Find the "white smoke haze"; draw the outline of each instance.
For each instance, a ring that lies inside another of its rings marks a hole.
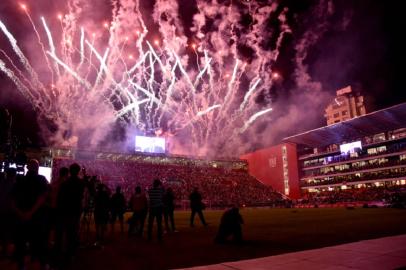
[[[324,94],[322,85],[311,78],[306,63],[309,49],[320,39],[328,28],[328,19],[334,11],[333,1],[322,1],[313,9],[309,25],[318,25],[295,39],[295,67],[294,77],[297,88],[292,90],[293,96],[284,104],[273,103],[269,92],[277,80],[272,75],[286,36],[295,34],[287,18],[289,11],[287,7],[280,8],[277,2],[271,1],[267,4],[250,1],[248,13],[252,20],[249,26],[241,24],[243,14],[241,5],[214,0],[197,0],[191,28],[185,30],[177,1],[156,0],[151,11],[141,9],[139,0],[122,0],[100,1],[97,5],[84,0],[68,0],[60,21],[54,17],[43,19],[27,10],[26,14],[31,16],[43,45],[14,44],[12,33],[8,28],[11,24],[0,19],[2,33],[7,36],[13,46],[13,55],[0,52],[0,70],[12,80],[23,96],[27,98],[38,113],[44,136],[50,145],[80,147],[90,149],[106,149],[125,150],[132,146],[135,134],[150,134],[160,129],[169,141],[170,153],[212,157],[235,157],[252,149],[253,145],[268,146],[275,142],[274,138],[294,125],[313,120],[316,116],[308,111],[324,104],[328,96]],[[113,134],[118,124],[125,128],[125,140],[115,140]],[[270,16],[276,16],[278,23],[277,31],[270,29],[268,24]],[[241,53],[239,46],[247,48],[248,56]],[[153,33],[149,28],[151,18],[155,25],[151,29],[158,27]],[[28,55],[21,54],[18,46],[23,46]],[[271,37],[275,42],[274,46],[267,46]],[[283,107],[284,113],[274,112]]]

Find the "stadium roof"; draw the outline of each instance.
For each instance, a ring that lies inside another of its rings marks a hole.
[[[381,110],[377,111],[342,122],[327,126],[312,130],[299,134],[284,138],[283,142],[290,142],[298,144],[305,145],[312,147],[320,147],[337,143],[352,141],[361,138],[365,136],[369,136],[387,131],[394,130],[402,128],[406,128],[406,102]]]

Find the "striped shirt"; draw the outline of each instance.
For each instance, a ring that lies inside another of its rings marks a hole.
[[[149,200],[149,206],[150,208],[154,208],[163,207],[163,202],[164,190],[160,187],[156,188],[152,188],[148,190]]]

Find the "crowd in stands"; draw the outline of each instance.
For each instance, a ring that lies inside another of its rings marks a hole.
[[[97,176],[97,179],[113,190],[118,185],[120,185],[126,198],[128,199],[136,186],[141,186],[143,190],[148,187],[153,179],[157,178],[161,179],[165,187],[171,187],[176,197],[175,200],[177,206],[181,206],[183,202],[187,201],[191,190],[195,187],[199,188],[206,203],[210,207],[224,207],[236,204],[250,206],[271,204],[276,200],[280,200],[282,196],[270,187],[263,184],[243,170],[230,170],[222,168],[206,167],[199,167],[188,164],[183,165],[156,164],[127,161],[117,162],[109,160],[86,160],[80,162],[87,175]],[[74,161],[68,159],[55,159],[53,165],[53,175],[61,167],[66,166]]]
[[[393,205],[397,203],[406,203],[406,187],[398,186],[384,187],[368,187],[347,189],[343,190],[338,188],[330,191],[309,192],[303,195],[301,199],[296,202],[296,204],[305,205],[303,204],[314,205],[326,204],[347,203],[354,203],[358,202],[363,203],[377,203],[381,202],[388,206]]]

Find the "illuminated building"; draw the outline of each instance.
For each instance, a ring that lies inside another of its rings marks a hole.
[[[308,192],[331,191],[335,190],[406,185],[406,102],[392,107],[332,125],[323,127],[285,138],[281,144],[240,156],[248,161],[249,173],[261,181],[273,187],[279,192],[293,198],[297,198]],[[287,182],[290,189],[287,193]],[[284,156],[284,146],[287,154]]]
[[[337,123],[351,119],[355,117],[361,116],[366,114],[366,110],[364,104],[364,96],[357,94],[352,91],[351,86],[346,87],[336,91],[337,96],[334,99],[327,107],[325,111],[325,116],[327,121],[327,125],[331,125]]]

